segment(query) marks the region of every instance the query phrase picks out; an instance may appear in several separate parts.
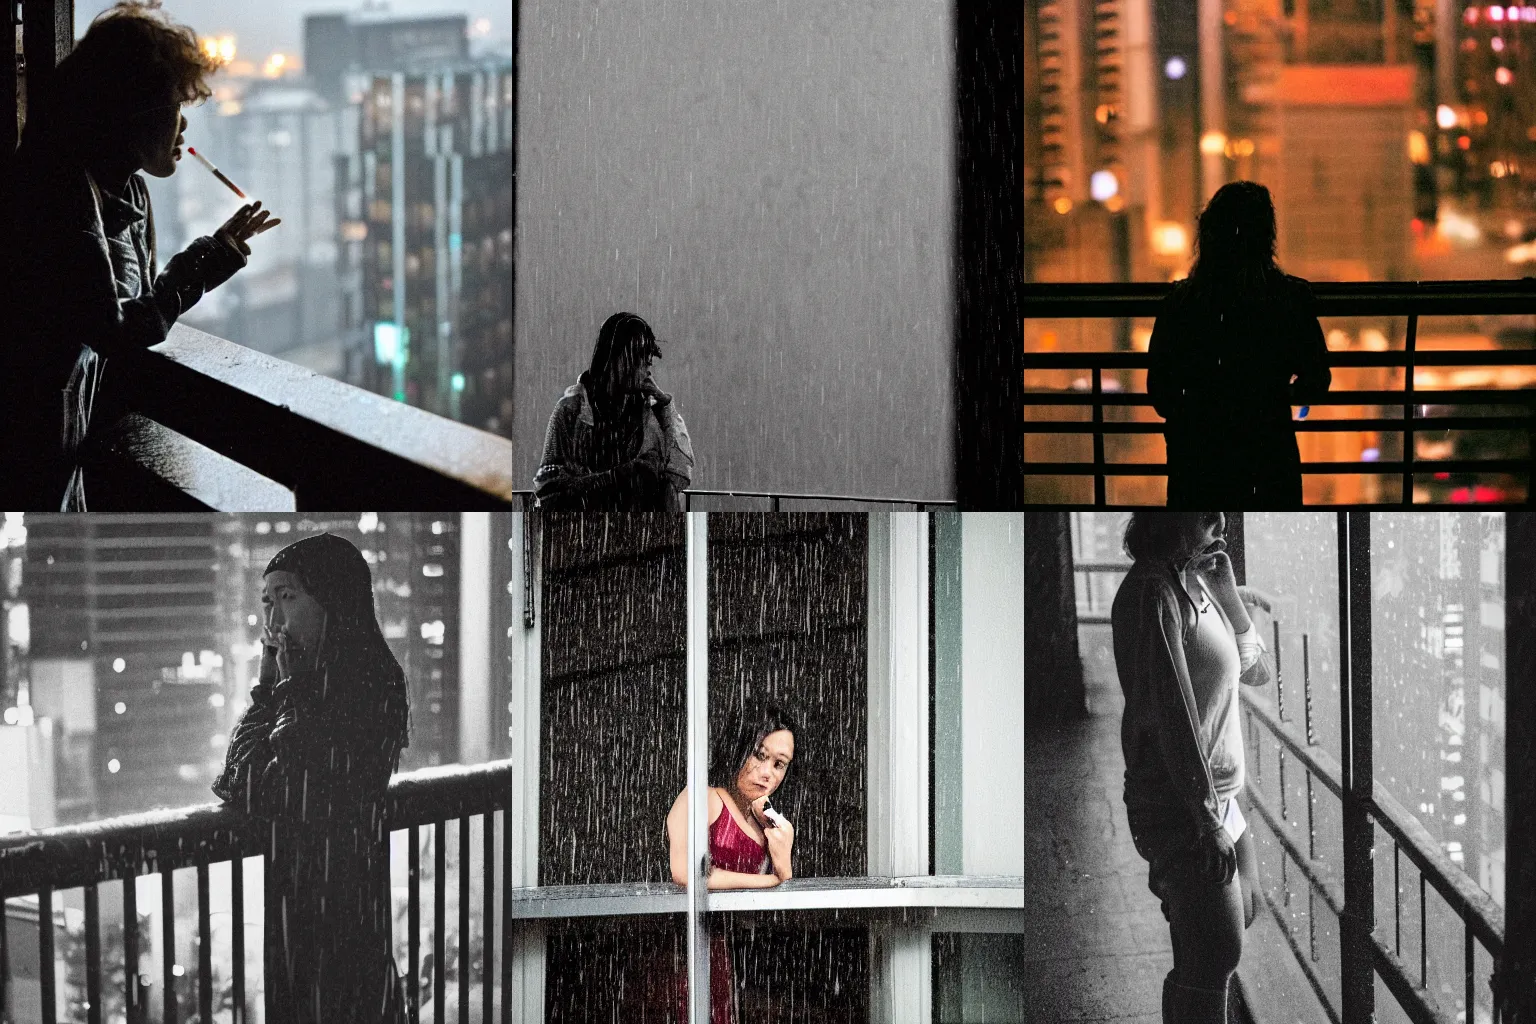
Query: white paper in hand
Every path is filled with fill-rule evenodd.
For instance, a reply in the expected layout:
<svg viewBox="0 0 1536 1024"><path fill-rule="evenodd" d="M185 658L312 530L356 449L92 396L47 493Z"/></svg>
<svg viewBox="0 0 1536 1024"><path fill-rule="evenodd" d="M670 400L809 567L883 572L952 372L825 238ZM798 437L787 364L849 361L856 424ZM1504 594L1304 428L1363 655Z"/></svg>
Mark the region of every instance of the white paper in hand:
<svg viewBox="0 0 1536 1024"><path fill-rule="evenodd" d="M1239 840L1246 829L1246 822L1235 798L1231 798L1227 802L1222 823L1234 845Z"/></svg>

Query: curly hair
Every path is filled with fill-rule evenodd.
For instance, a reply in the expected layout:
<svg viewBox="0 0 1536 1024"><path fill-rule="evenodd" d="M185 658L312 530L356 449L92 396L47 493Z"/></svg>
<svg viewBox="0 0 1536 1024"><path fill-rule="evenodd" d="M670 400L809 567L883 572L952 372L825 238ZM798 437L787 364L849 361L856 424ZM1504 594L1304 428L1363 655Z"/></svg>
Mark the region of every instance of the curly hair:
<svg viewBox="0 0 1536 1024"><path fill-rule="evenodd" d="M25 137L50 136L69 143L105 139L109 143L122 141L134 116L166 106L202 102L214 94L206 79L222 67L221 61L201 48L194 30L171 20L161 8L161 0L121 0L95 17L85 33L49 77L49 84L40 98L39 109L29 116Z"/></svg>

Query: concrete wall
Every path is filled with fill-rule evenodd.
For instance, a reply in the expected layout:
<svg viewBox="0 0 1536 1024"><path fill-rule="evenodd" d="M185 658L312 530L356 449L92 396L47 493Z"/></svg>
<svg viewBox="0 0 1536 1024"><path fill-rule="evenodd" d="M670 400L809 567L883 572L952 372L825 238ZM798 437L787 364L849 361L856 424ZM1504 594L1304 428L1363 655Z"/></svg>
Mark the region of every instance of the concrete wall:
<svg viewBox="0 0 1536 1024"><path fill-rule="evenodd" d="M647 318L663 343L656 380L674 395L692 433L696 457L694 487L891 495L927 499L952 496L950 403L953 132L951 4L944 0L722 0L718 2L523 0L520 42L514 428L517 485L530 488L553 403L587 364L602 320L623 308Z"/></svg>

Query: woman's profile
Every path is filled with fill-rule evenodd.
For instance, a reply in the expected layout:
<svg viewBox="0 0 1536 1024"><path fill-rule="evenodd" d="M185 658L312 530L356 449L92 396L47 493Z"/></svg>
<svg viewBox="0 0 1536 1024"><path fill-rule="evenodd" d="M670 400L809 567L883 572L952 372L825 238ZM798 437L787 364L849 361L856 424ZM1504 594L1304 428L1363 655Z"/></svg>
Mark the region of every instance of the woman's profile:
<svg viewBox="0 0 1536 1024"><path fill-rule="evenodd" d="M1267 605L1263 596L1237 586L1225 547L1223 513L1157 511L1133 513L1125 533L1125 549L1134 561L1115 597L1111 615L1116 668L1126 700L1121 735L1126 766L1124 795L1130 832L1138 853L1149 862L1148 886L1159 899L1170 928L1174 967L1164 980L1162 1011L1165 1024L1225 1024L1229 980L1241 957L1244 931L1257 913L1259 889L1253 843L1236 801L1245 781L1244 749L1238 705L1238 683L1259 685L1271 678L1262 642L1245 605Z"/></svg>
<svg viewBox="0 0 1536 1024"><path fill-rule="evenodd" d="M778 794L782 800L784 782L795 756L796 719L778 705L745 712L711 745L708 802L708 837L709 857L708 890L772 888L792 878L792 853L795 831L789 820L770 805L770 798ZM733 1024L738 1019L734 995L734 973L725 932L712 928L710 947L710 1024ZM671 876L676 885L688 884L687 817L688 791L686 786L676 799L666 818ZM686 1019L686 975L682 975L675 990L682 1021Z"/></svg>
<svg viewBox="0 0 1536 1024"><path fill-rule="evenodd" d="M260 677L230 741L225 768L211 788L224 802L273 822L265 869L265 1019L313 1024L334 1021L404 1024L407 1014L392 951L388 836L382 814L386 789L409 737L409 702L404 674L382 635L374 611L371 572L361 553L346 539L322 533L279 550L266 567L262 586L265 616Z"/></svg>
<svg viewBox="0 0 1536 1024"><path fill-rule="evenodd" d="M601 327L588 368L565 391L549 420L543 456L533 484L541 507L553 509L624 510L681 510L681 493L691 481L693 455L688 431L672 397L659 389L652 375L652 362L662 354L650 325L636 314L621 311L610 316Z"/></svg>
<svg viewBox="0 0 1536 1024"><path fill-rule="evenodd" d="M1166 420L1168 480L1167 504L1171 507L1286 508L1302 505L1301 466L1291 406L1307 406L1325 397L1331 382L1326 346L1308 281L1283 273L1275 263L1276 223L1271 195L1263 185L1241 180L1219 188L1199 218L1195 263L1162 303L1151 336L1147 392L1157 413Z"/></svg>
<svg viewBox="0 0 1536 1024"><path fill-rule="evenodd" d="M278 224L256 203L240 208L215 234L198 237L159 269L148 189L139 171L163 178L175 173L187 124L180 107L212 96L207 80L221 65L202 50L192 29L164 18L157 0L123 0L100 14L51 75L48 87L31 111L0 196L4 219L8 329L0 339L0 488L10 507L44 511L83 511L86 505L79 450L90 427L108 356L161 343L180 315L246 265L250 238Z"/></svg>

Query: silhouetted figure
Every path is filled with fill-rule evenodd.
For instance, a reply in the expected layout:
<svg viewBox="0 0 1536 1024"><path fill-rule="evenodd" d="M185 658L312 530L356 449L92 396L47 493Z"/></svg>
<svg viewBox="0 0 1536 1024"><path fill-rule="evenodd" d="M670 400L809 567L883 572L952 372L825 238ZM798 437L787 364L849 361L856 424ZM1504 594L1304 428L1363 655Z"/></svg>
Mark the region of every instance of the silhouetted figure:
<svg viewBox="0 0 1536 1024"><path fill-rule="evenodd" d="M681 510L681 493L691 481L693 458L689 434L671 396L660 390L651 375L652 361L662 356L651 327L640 317L627 311L611 315L601 327L590 365L560 398L548 424L544 453L533 484L541 507L551 509L623 510Z"/></svg>
<svg viewBox="0 0 1536 1024"><path fill-rule="evenodd" d="M388 831L383 815L387 785L409 740L409 701L404 674L382 635L374 611L371 571L359 551L343 538L324 533L295 542L274 555L263 577L263 602L266 610L260 680L250 688L251 702L231 737L225 768L211 788L222 800L273 822L264 876L266 1020L303 1024L403 1024L407 1020L401 983L393 960Z"/></svg>
<svg viewBox="0 0 1536 1024"><path fill-rule="evenodd" d="M53 73L47 94L29 111L22 141L0 181L0 284L5 322L0 333L0 497L7 508L41 511L84 511L85 497L78 456L88 429L114 417L92 415L109 355L161 343L180 314L247 264L249 237L274 225L256 203L242 208L214 234L197 238L159 270L149 193L139 170L164 179L176 171L186 123L181 106L213 95L204 79L220 68L219 61L203 52L192 29L158 16L158 0L137 4L125 1L101 13Z"/></svg>
<svg viewBox="0 0 1536 1024"><path fill-rule="evenodd" d="M1300 459L1290 407L1307 406L1325 396L1331 382L1326 345L1308 282L1282 272L1275 264L1275 211L1266 187L1242 180L1219 188L1200 217L1195 266L1162 303L1151 338L1147 391L1158 414L1167 420L1168 506L1270 509L1301 506Z"/></svg>

